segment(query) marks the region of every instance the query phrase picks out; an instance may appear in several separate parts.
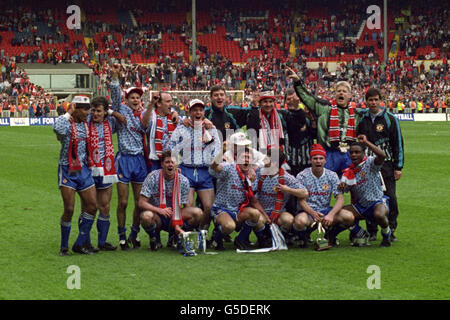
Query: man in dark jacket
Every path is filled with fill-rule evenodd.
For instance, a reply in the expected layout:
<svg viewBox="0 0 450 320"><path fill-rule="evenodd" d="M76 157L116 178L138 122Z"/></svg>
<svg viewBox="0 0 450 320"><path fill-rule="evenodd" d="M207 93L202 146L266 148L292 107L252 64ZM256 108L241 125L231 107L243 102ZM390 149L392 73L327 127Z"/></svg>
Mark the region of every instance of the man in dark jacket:
<svg viewBox="0 0 450 320"><path fill-rule="evenodd" d="M370 88L366 94L366 102L368 109L363 113L357 130L358 134L363 134L367 136L368 140L376 145L386 153L386 158L381 170L382 175L386 190L384 193L390 198L389 205L389 222L391 230L391 241L396 241L394 233L397 227L398 208L396 194L396 181L401 178L404 161L404 152L403 139L399 123L396 117L385 109L380 107L381 95L380 91L375 88ZM369 224L367 225L372 240L376 240L377 226Z"/></svg>

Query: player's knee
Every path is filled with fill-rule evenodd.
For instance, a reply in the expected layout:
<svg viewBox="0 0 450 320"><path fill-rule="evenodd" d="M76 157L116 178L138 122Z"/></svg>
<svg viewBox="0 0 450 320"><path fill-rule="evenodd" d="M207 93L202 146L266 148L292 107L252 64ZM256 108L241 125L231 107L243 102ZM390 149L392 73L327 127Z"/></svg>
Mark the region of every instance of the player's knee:
<svg viewBox="0 0 450 320"><path fill-rule="evenodd" d="M96 211L97 211L97 207L95 203L89 203L85 205L85 211L88 213L95 215Z"/></svg>
<svg viewBox="0 0 450 320"><path fill-rule="evenodd" d="M231 221L225 221L222 225L222 229L223 233L228 234L232 233L235 229L236 227L236 225L234 221L230 220Z"/></svg>
<svg viewBox="0 0 450 320"><path fill-rule="evenodd" d="M352 225L354 222L354 216L350 211L343 209L339 212L338 217L338 222L342 223L346 225Z"/></svg>
<svg viewBox="0 0 450 320"><path fill-rule="evenodd" d="M307 217L299 216L301 217L297 217L294 221L294 226L297 230L301 230L307 227L308 227L308 219Z"/></svg>
<svg viewBox="0 0 450 320"><path fill-rule="evenodd" d="M154 216L154 214L150 211L144 211L140 214L141 224L143 225L147 225L152 224Z"/></svg>
<svg viewBox="0 0 450 320"><path fill-rule="evenodd" d="M287 213L285 213L281 215L279 219L279 225L284 226L282 227L288 228L292 225L294 221L294 217L291 215Z"/></svg>
<svg viewBox="0 0 450 320"><path fill-rule="evenodd" d="M124 198L120 199L118 201L118 207L121 209L125 210L127 207L128 203L128 199Z"/></svg>
<svg viewBox="0 0 450 320"><path fill-rule="evenodd" d="M64 215L67 216L71 216L69 217L73 216L74 208L74 206L72 205L70 206L65 206L64 209Z"/></svg>
<svg viewBox="0 0 450 320"><path fill-rule="evenodd" d="M377 206L374 211L374 219L378 221L383 220L387 218L387 211L386 207L382 204L381 204Z"/></svg>
<svg viewBox="0 0 450 320"><path fill-rule="evenodd" d="M257 209L252 208L248 208L247 212L248 216L248 220L253 221L251 222L257 223L259 219L261 214L260 213Z"/></svg>
<svg viewBox="0 0 450 320"><path fill-rule="evenodd" d="M203 209L197 208L193 208L192 213L192 219L196 221L199 221L206 218L206 216L202 210Z"/></svg>

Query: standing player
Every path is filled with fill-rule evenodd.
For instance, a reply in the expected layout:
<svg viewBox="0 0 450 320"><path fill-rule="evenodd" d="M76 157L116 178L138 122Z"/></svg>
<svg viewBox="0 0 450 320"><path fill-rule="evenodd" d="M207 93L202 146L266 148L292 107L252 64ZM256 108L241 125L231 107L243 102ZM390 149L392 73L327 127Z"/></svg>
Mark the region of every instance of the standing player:
<svg viewBox="0 0 450 320"><path fill-rule="evenodd" d="M306 88L304 84L291 68L287 68L288 75L294 82L294 87L299 98L310 111L317 120L317 137L318 143L325 147L327 155L327 161L324 167L341 175L343 170L349 166L351 162L348 150L349 144L356 141L356 127L359 121L359 115L354 107L349 102L351 98L351 87L349 83L345 81L339 81L335 86L335 98L331 105L328 101L320 99L310 93Z"/></svg>
<svg viewBox="0 0 450 320"><path fill-rule="evenodd" d="M192 231L194 227L198 226L202 217L202 213L201 209L188 206L188 199L190 187L188 179L178 172L176 157L172 155L170 150L163 152L161 156L161 164L162 168L151 172L147 177L142 187L139 202L139 206L141 210L141 225L148 234L150 239L150 249L154 251L162 247L158 241L157 234L160 230L164 230L168 232L173 228L178 236L184 231Z"/></svg>
<svg viewBox="0 0 450 320"><path fill-rule="evenodd" d="M261 92L259 98L260 109L252 108L248 114L247 123L247 128L249 133L258 136L259 150L278 149L283 149L284 140L283 125L280 116L275 107L275 97L273 91Z"/></svg>
<svg viewBox="0 0 450 320"><path fill-rule="evenodd" d="M375 88L370 88L365 95L368 109L363 115L358 126L358 134L362 134L366 135L368 140L372 142L386 153L386 158L381 169L381 172L386 189L385 193L389 198L389 223L391 231L391 241L397 241L394 232L397 227L398 207L396 193L396 181L401 178L404 161L404 152L403 139L397 118L386 110L380 107L381 95L380 91ZM376 240L377 226L366 221L371 241ZM370 149L368 155L373 155Z"/></svg>
<svg viewBox="0 0 450 320"><path fill-rule="evenodd" d="M110 85L112 104L113 110L118 112L125 116L128 125L120 125L117 130L119 151L116 155L115 161L119 182L117 185L118 197L117 215L118 223L119 244L122 250L129 250L128 242L132 243L134 248L140 248L140 241L137 236L140 230L139 225L140 212L138 208L138 202L142 184L147 175L147 164L144 156L145 130L141 121L142 116L141 99L143 92L141 88L132 87L128 89L125 95L126 104L121 104L121 92L119 78L120 65L115 64L112 68L112 80ZM131 182L134 200L133 221L130 234L127 243L126 234L126 211L128 203L129 191L129 183Z"/></svg>
<svg viewBox="0 0 450 320"><path fill-rule="evenodd" d="M225 250L223 243L223 238L225 234L230 234L235 230L241 230L234 243L237 248L246 250L249 249L247 240L253 228L257 226L262 210L260 206L258 211L256 204L257 200L254 196L250 180L248 178L248 173L251 166L251 156L248 149L240 152L237 158L237 163L222 163L223 153L219 152L213 161L209 169L210 174L217 179L217 191L215 200L211 212L214 221L215 227L210 241L212 246L217 250Z"/></svg>
<svg viewBox="0 0 450 320"><path fill-rule="evenodd" d="M213 159L221 150L221 143L217 131L214 127L208 130L205 126L204 112L205 106L203 102L198 99L190 100L188 111L189 119L190 123L189 127L180 124L171 135L170 148L176 155L181 154L180 168L183 175L188 178L190 184L189 201L189 206L193 206L194 200L194 193L196 192L203 206L204 213L201 224L201 229L208 229L210 221L210 213L212 205L214 201L214 187L212 178L208 171L209 166Z"/></svg>
<svg viewBox="0 0 450 320"><path fill-rule="evenodd" d="M91 102L91 114L88 118L89 132L89 154L92 155L92 173L96 189L97 208L100 212L97 220L98 240L98 246L99 250L110 251L116 250L116 247L106 241L110 225L110 204L112 193L112 184L118 181L114 164L114 150L112 138L112 134L115 133L119 124L118 121L126 126L126 120L124 116L119 113L108 109L108 100L104 97L96 97ZM107 115L113 116L109 118Z"/></svg>
<svg viewBox="0 0 450 320"><path fill-rule="evenodd" d="M314 222L321 222L324 226L330 228L327 235L330 245L336 245L336 236L342 231L353 224L353 216L351 212L342 209L344 204L344 197L341 191L338 191L339 179L336 173L324 167L326 162L327 155L325 150L320 144L313 144L310 156L312 167L305 169L296 176L297 180L306 187L309 195L307 199L300 201L301 211L295 217L295 222L293 228L300 238L300 247L306 248L308 244L308 232ZM335 196L336 200L334 207L330 206L331 196Z"/></svg>
<svg viewBox="0 0 450 320"><path fill-rule="evenodd" d="M61 239L60 256L66 256L69 254L68 249L68 244L75 201L75 193L79 194L82 205L81 221L79 223L79 234L76 241L72 247L72 251L83 254L92 254L96 251L88 243L88 236L95 218L96 210L96 196L95 187L91 172L88 163L88 150L87 141L89 129L86 120L90 112L90 102L88 97L82 96L75 96L66 113L56 119L53 129L61 143L60 155L58 169L58 183L64 206L64 211L60 221L61 229Z"/></svg>
<svg viewBox="0 0 450 320"><path fill-rule="evenodd" d="M369 220L380 225L381 229L382 239L381 246L391 246L390 238L391 234L388 218L388 201L387 197L383 195L381 177L379 173L386 157L385 152L367 140L366 135L358 135L359 143L354 143L350 148L350 156L353 163L344 171L339 188L342 190L351 192L352 204L343 208L352 212L356 221L364 219ZM367 243L369 235L356 224L351 233L354 237L356 244ZM365 154L366 145L375 155L375 157L371 156L367 157Z"/></svg>
<svg viewBox="0 0 450 320"><path fill-rule="evenodd" d="M173 100L171 94L167 92L161 91L162 92L155 93L151 102L144 113L142 119L142 124L144 128L146 128L148 136L148 155L151 162L150 172L161 168L161 157L163 152L169 149L170 138L177 125L178 119L178 114L176 111L172 112L171 108Z"/></svg>
<svg viewBox="0 0 450 320"><path fill-rule="evenodd" d="M286 118L286 132L284 148L287 162L290 168L290 173L294 176L306 168L311 166L309 155L316 134L315 121L311 114L308 114L300 108L300 100L293 88L288 88L286 91L285 101L288 109L288 114L283 116Z"/></svg>

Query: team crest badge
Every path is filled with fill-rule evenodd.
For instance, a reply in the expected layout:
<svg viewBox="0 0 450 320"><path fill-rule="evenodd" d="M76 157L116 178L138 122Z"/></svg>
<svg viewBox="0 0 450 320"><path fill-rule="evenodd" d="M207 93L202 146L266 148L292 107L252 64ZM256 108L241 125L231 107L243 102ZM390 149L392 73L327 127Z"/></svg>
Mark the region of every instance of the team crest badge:
<svg viewBox="0 0 450 320"><path fill-rule="evenodd" d="M94 160L95 164L96 163L100 162L100 154L99 149L95 149L93 156Z"/></svg>
<svg viewBox="0 0 450 320"><path fill-rule="evenodd" d="M365 177L366 175L365 171L361 171L360 173L361 177Z"/></svg>
<svg viewBox="0 0 450 320"><path fill-rule="evenodd" d="M227 122L224 124L224 128L226 129L230 129L230 127L231 127L229 122Z"/></svg>
<svg viewBox="0 0 450 320"><path fill-rule="evenodd" d="M378 124L376 127L376 131L378 132L382 132L384 128L384 125L382 124Z"/></svg>
<svg viewBox="0 0 450 320"><path fill-rule="evenodd" d="M119 174L119 178L123 178L123 174Z"/></svg>
<svg viewBox="0 0 450 320"><path fill-rule="evenodd" d="M67 179L63 179L63 183L67 183L69 181Z"/></svg>
<svg viewBox="0 0 450 320"><path fill-rule="evenodd" d="M105 167L107 171L110 171L112 166L112 162L110 158L107 158L105 161Z"/></svg>
<svg viewBox="0 0 450 320"><path fill-rule="evenodd" d="M327 190L329 187L329 185L325 183L322 187L324 189L322 190Z"/></svg>

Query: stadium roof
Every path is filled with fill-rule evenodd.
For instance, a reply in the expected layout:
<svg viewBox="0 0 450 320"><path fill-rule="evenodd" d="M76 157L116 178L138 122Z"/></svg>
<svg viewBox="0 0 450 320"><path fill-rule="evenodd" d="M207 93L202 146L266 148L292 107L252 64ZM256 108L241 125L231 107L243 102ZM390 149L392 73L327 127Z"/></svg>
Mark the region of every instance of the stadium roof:
<svg viewBox="0 0 450 320"><path fill-rule="evenodd" d="M59 64L55 65L51 64L37 63L19 63L18 66L19 68L24 70L28 74L36 74L34 75L41 74L91 74L94 72L89 67L81 63Z"/></svg>

